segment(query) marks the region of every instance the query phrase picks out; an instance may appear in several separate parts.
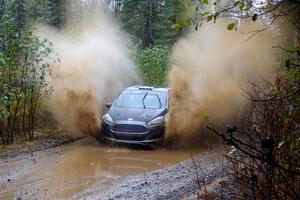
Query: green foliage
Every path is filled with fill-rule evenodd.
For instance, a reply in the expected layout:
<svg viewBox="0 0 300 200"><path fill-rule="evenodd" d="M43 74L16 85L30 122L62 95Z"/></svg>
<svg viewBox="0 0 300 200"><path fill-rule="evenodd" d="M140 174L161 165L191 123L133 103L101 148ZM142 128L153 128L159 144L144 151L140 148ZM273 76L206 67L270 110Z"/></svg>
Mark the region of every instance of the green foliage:
<svg viewBox="0 0 300 200"><path fill-rule="evenodd" d="M287 73L291 79L296 81L300 81L300 73L299 69L291 69L287 70Z"/></svg>
<svg viewBox="0 0 300 200"><path fill-rule="evenodd" d="M26 3L25 8L28 18L36 22L48 23L49 24L55 20L56 16L54 12L54 6L57 6L52 2L54 1L44 0L34 0L36 1L29 0L25 0Z"/></svg>
<svg viewBox="0 0 300 200"><path fill-rule="evenodd" d="M202 3L208 5L209 4L209 0L202 0Z"/></svg>
<svg viewBox="0 0 300 200"><path fill-rule="evenodd" d="M227 25L227 30L232 30L236 27L236 23L231 23Z"/></svg>
<svg viewBox="0 0 300 200"><path fill-rule="evenodd" d="M205 21L208 22L214 21L212 22L216 23L218 17L228 17L225 15L227 15L233 19L235 18L231 16L226 11L219 11L219 8L215 7L221 2L219 1L205 0L196 0L192 1L186 0L182 4L185 8L183 9L187 11L185 13L180 15L179 20L177 20L176 25L177 30L181 30L187 27L188 26L195 26L196 31L200 25L201 26ZM228 6L226 3L225 5L230 7L230 9L226 7L229 11L234 10L234 12L241 12L245 10L246 6L245 2L242 0L236 0L238 1L228 3ZM238 28L236 23L229 23L227 26L227 30L237 30L237 27ZM254 18L255 18L256 21L257 16L257 14ZM237 8L240 11L236 11Z"/></svg>
<svg viewBox="0 0 300 200"><path fill-rule="evenodd" d="M207 15L207 22L211 21L214 17L213 15L209 15L208 17Z"/></svg>
<svg viewBox="0 0 300 200"><path fill-rule="evenodd" d="M136 41L139 41L143 48L151 48L156 45L172 45L176 39L179 33L176 31L176 27L174 26L174 22L179 13L182 12L183 7L179 0L170 1L154 0L147 0L143 1L135 0L124 0L122 3L122 7L121 11L118 16L119 16L122 22L124 28L133 36Z"/></svg>
<svg viewBox="0 0 300 200"><path fill-rule="evenodd" d="M242 1L238 1L240 0L234 2L234 7L237 7L241 10L239 11L243 11L245 6L245 3Z"/></svg>
<svg viewBox="0 0 300 200"><path fill-rule="evenodd" d="M144 83L147 85L161 86L165 86L167 81L167 72L169 68L169 60L170 50L168 47L164 46L159 46L161 47L148 48L139 50L136 56L136 62L143 77Z"/></svg>
<svg viewBox="0 0 300 200"><path fill-rule="evenodd" d="M20 136L20 135L31 138L34 127L35 126L36 116L44 98L49 93L51 88L46 82L45 77L49 69L49 65L45 62L45 58L52 52L51 47L49 43L45 41L40 41L30 33L23 33L23 41L14 44L18 44L17 48L13 47L10 50L10 56L5 56L1 53L0 71L1 75L0 84L0 122L1 126L0 131L0 139L2 139L2 143L9 143L13 142L14 138ZM22 46L22 56L18 52Z"/></svg>
<svg viewBox="0 0 300 200"><path fill-rule="evenodd" d="M284 63L274 82L268 82L262 87L254 84L251 90L246 92L251 100L253 105L251 106L247 115L243 117L240 123L240 136L236 136L238 140L232 137L226 139L229 144L235 146L235 149L229 153L229 160L233 163L234 171L238 174L235 178L241 189L241 198L270 199L299 199L300 171L300 159L299 155L300 143L299 125L300 119L300 100L299 96L300 66L300 58L299 37L285 32L285 27L288 27L289 32L298 33L300 30L300 6L298 1L291 1L285 0L278 2L266 0L263 6L257 6L251 1L238 0L223 2L221 6L219 5L220 1L204 0L194 0L192 6L195 9L182 19L183 23L179 24L178 27L193 25L196 29L203 23L212 21L216 22L217 17L229 18L232 22L227 25L227 30L237 30L239 22L241 25L246 18L250 19L254 22L262 20L264 25L264 19L269 19L272 23L267 24L265 28L249 31L248 35L250 39L262 31L269 30L280 36L279 41L286 37L290 46L294 46L293 48L289 48L282 46L278 46L282 51L282 55L285 55ZM262 139L269 139L275 143L274 148L270 148L266 151L268 148L262 148ZM282 17L285 23L278 23ZM233 152L238 150L237 155ZM272 29L275 24L276 29ZM218 134L222 137L224 134ZM239 163L243 163L242 167Z"/></svg>
<svg viewBox="0 0 300 200"><path fill-rule="evenodd" d="M18 137L32 138L36 120L36 116L44 100L51 88L47 85L45 78L50 66L46 63L46 59L52 51L51 44L46 41L40 41L29 29L34 20L29 18L30 14L28 8L30 1L13 0L15 1L2 1L2 15L0 19L0 38L1 42L0 55L0 137L0 143L11 143Z"/></svg>

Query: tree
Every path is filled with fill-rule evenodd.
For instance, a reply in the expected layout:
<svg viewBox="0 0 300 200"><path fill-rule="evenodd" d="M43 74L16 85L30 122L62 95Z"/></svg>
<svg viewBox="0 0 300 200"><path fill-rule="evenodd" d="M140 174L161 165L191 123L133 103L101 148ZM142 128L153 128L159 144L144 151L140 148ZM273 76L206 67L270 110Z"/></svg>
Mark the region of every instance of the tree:
<svg viewBox="0 0 300 200"><path fill-rule="evenodd" d="M178 0L169 1L161 0L147 0L143 1L135 0L107 0L106 2L120 20L122 22L121 26L129 33L133 36L135 46L138 46L135 52L135 60L144 79L145 84L156 85L165 85L166 83L167 71L169 67L169 62L170 48L175 42L180 33L174 25L176 18L183 10L183 4Z"/></svg>
<svg viewBox="0 0 300 200"><path fill-rule="evenodd" d="M139 69L142 73L144 82L148 85L163 86L167 84L167 74L169 65L169 61L170 49L166 47L160 47L148 48L144 49L140 49L136 56L135 60L138 65Z"/></svg>
<svg viewBox="0 0 300 200"><path fill-rule="evenodd" d="M143 48L151 48L156 45L172 45L176 39L179 33L174 29L173 22L176 17L182 10L181 4L179 0L172 1L152 0L139 1L137 0L124 0L122 6L120 17L124 27L127 31L133 35L136 39L140 41Z"/></svg>
<svg viewBox="0 0 300 200"><path fill-rule="evenodd" d="M68 0L50 0L50 4L51 18L50 16L51 21L50 24L59 29L62 28L66 21L66 14L67 6L69 2Z"/></svg>
<svg viewBox="0 0 300 200"><path fill-rule="evenodd" d="M284 30L284 34L288 36L289 46L274 46L274 48L280 48L285 55L281 68L273 82L266 82L264 87L252 83L250 84L254 87L250 90L243 91L251 104L246 113L242 118L237 133L235 128L229 125L227 133L219 132L210 127L207 128L221 137L226 143L232 147L235 153L231 153L227 156L228 160L232 163L235 179L240 185L240 192L245 199L299 199L300 179L300 158L299 154L300 144L299 140L300 138L299 126L300 106L299 96L300 92L300 2L297 0L265 1L259 6L256 1L248 0L243 0L216 2L208 0L202 0L189 5L193 12L181 20L177 25L179 28L191 25L197 29L201 28L201 24L208 22L218 23L218 19L226 17L232 21L225 27L230 31L239 30L239 23L243 23L244 19L250 19L254 22L260 22L265 27L245 33L249 40L258 34L269 29L273 28L275 24ZM286 34L289 30L292 34Z"/></svg>
<svg viewBox="0 0 300 200"><path fill-rule="evenodd" d="M2 9L2 16L0 19L0 37L1 41L0 60L0 143L4 143L8 144L13 142L17 138L33 138L33 132L35 128L37 116L43 99L50 89L44 80L48 70L48 65L45 61L45 59L51 51L50 44L45 41L41 41L31 33L31 24L35 19L31 18L30 10L28 10L30 2L19 0L13 1L1 1Z"/></svg>

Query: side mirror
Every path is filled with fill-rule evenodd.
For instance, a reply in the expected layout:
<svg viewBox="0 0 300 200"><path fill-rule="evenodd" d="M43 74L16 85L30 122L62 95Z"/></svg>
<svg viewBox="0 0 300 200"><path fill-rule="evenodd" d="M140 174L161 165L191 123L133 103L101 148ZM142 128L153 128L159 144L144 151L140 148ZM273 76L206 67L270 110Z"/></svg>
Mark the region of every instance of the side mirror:
<svg viewBox="0 0 300 200"><path fill-rule="evenodd" d="M112 105L112 103L106 103L105 106L108 110Z"/></svg>

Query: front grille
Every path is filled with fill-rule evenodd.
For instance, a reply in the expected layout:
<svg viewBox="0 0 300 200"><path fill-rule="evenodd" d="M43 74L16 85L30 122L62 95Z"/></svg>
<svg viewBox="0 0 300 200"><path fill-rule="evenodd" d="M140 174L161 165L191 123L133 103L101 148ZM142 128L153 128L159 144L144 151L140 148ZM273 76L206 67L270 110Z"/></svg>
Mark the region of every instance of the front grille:
<svg viewBox="0 0 300 200"><path fill-rule="evenodd" d="M113 134L115 139L122 140L130 140L141 141L145 140L145 137L147 136L143 135L128 134L124 135L126 134Z"/></svg>
<svg viewBox="0 0 300 200"><path fill-rule="evenodd" d="M129 124L118 124L116 125L111 128L113 132L114 131L124 133L145 133L147 132L147 128L141 125Z"/></svg>

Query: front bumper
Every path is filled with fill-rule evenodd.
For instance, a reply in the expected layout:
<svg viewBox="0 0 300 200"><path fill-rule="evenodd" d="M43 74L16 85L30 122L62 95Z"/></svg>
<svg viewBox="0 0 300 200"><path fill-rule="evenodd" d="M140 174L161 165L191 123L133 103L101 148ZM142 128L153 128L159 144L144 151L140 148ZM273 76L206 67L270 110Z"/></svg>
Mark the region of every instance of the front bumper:
<svg viewBox="0 0 300 200"><path fill-rule="evenodd" d="M145 122L133 121L129 121L123 120L125 121L115 121L114 125L109 125L104 122L105 121L102 122L101 131L101 136L108 140L112 142L118 143L139 144L153 144L162 142L164 139L165 129L165 125L160 125L152 127L148 126Z"/></svg>

